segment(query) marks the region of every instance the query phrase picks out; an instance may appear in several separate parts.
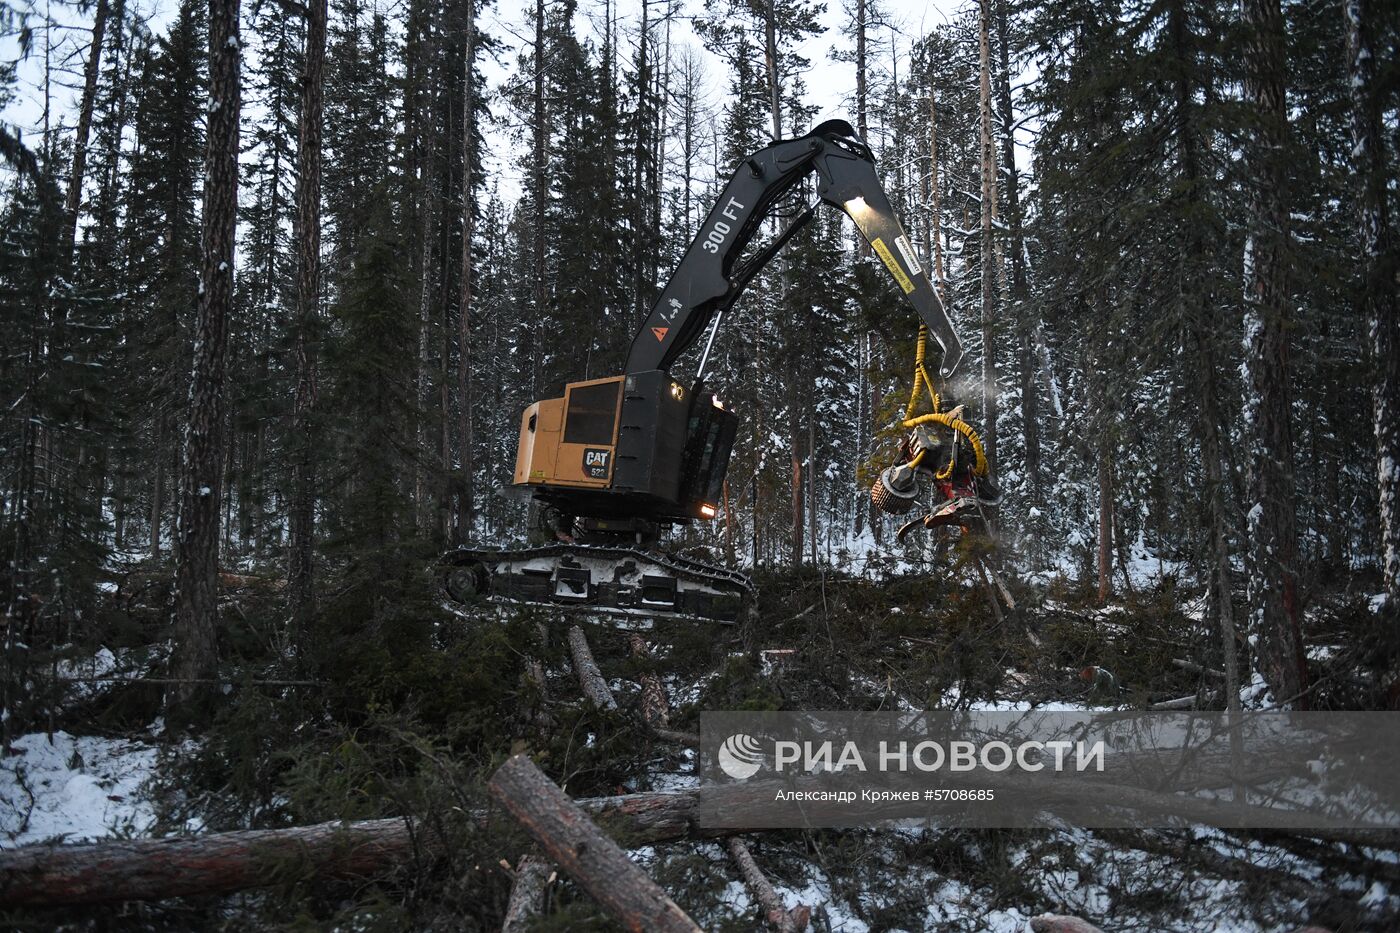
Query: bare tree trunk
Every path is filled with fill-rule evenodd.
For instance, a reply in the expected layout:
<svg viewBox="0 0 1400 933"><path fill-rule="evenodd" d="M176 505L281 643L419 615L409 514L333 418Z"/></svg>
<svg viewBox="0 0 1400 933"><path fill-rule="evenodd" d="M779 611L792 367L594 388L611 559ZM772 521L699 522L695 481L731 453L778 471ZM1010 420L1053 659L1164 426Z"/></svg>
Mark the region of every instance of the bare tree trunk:
<svg viewBox="0 0 1400 933"><path fill-rule="evenodd" d="M791 498L791 546L792 568L801 569L804 549L804 510L802 458L796 444L798 430L796 424L797 418L795 414L790 419L794 424L790 425L790 454L791 476L790 486Z"/></svg>
<svg viewBox="0 0 1400 933"><path fill-rule="evenodd" d="M476 0L468 0L467 6L463 135L463 177L461 282L457 342L458 365L457 374L457 475L452 542L460 547L471 541L474 522L473 480L474 476L472 370L470 331L473 306L473 243L475 231L474 166L475 108L476 104L474 74L476 51Z"/></svg>
<svg viewBox="0 0 1400 933"><path fill-rule="evenodd" d="M1209 297L1187 291L1198 287L1194 276L1184 268L1177 276L1178 300L1195 341L1199 400L1198 413L1201 458L1206 482L1205 494L1212 559L1212 581L1216 596L1214 605L1220 641L1227 711L1240 710L1240 681L1238 663L1237 638L1224 485L1222 423L1215 355L1216 339L1210 328L1214 303ZM1181 168L1189 207L1194 215L1199 199L1201 135L1194 117L1193 95L1182 69L1176 75L1176 101L1181 137ZM1168 26L1179 65L1184 67L1188 61L1186 12L1180 0L1173 0L1168 7ZM1207 261L1207 249L1198 232L1200 228L1192 226L1184 252L1187 262ZM1237 731L1232 734L1232 740L1240 739Z"/></svg>
<svg viewBox="0 0 1400 933"><path fill-rule="evenodd" d="M237 206L240 102L239 0L209 0L210 97L205 161L201 274L196 318L192 382L185 435L178 521L173 676L194 681L213 675L217 660L217 574L223 444L225 361L229 318L232 312ZM194 699L195 685L176 685L168 696L174 707Z"/></svg>
<svg viewBox="0 0 1400 933"><path fill-rule="evenodd" d="M1307 671L1302 639L1295 564L1297 555L1289 381L1289 320L1285 255L1289 226L1286 165L1288 137L1285 91L1284 29L1279 0L1242 0L1246 99L1252 105L1254 125L1245 146L1250 202L1245 261L1246 424L1248 428L1249 476L1250 603L1252 627L1261 645L1259 661L1276 700L1306 706Z"/></svg>
<svg viewBox="0 0 1400 933"><path fill-rule="evenodd" d="M1397 274L1400 270L1395 234L1390 224L1386 185L1389 177L1382 126L1381 99L1376 79L1376 13L1370 0L1343 0L1351 110L1352 150L1356 173L1358 220L1363 253L1362 294L1370 336L1373 365L1377 368L1373 393L1373 426L1377 448L1377 477L1381 532L1380 548L1385 589L1392 615L1400 611L1400 307L1397 303Z"/></svg>
<svg viewBox="0 0 1400 933"><path fill-rule="evenodd" d="M64 253L71 262L74 245L88 150L88 145L109 7L107 0L97 0L94 16L91 44L84 69L84 82L73 146L72 163L65 205Z"/></svg>
<svg viewBox="0 0 1400 933"><path fill-rule="evenodd" d="M546 48L545 39L545 25L546 9L545 0L535 0L535 32L533 46L534 67L533 82L532 142L533 146L532 195L534 200L533 239L534 314L538 320L545 314L547 301L546 284L545 228L547 215L548 192L546 186L546 173L548 130L544 77Z"/></svg>
<svg viewBox="0 0 1400 933"><path fill-rule="evenodd" d="M320 213L323 113L323 69L326 42L327 0L308 0L301 108L298 138L296 195L298 256L296 359L297 379L293 411L293 437L297 445L292 505L290 511L289 594L299 640L304 636L314 601L313 554L315 511L315 463L314 418L318 392L319 307L320 285Z"/></svg>
<svg viewBox="0 0 1400 933"><path fill-rule="evenodd" d="M1097 557L1097 591L1099 604L1104 605L1112 594L1112 567L1114 512L1112 468L1110 448L1106 440L1100 439L1097 450L1097 470L1099 505Z"/></svg>
<svg viewBox="0 0 1400 933"><path fill-rule="evenodd" d="M1025 267L1025 247L1014 134L1014 109L1009 70L1009 0L997 0L996 16L999 57L997 76L998 105L1001 111L1002 161L1005 167L1007 209L1011 254L1011 298L1016 315L1016 327L1020 334L1019 347L1020 390L1022 406L1022 429L1024 441L1025 472L1030 482L1031 505L1039 509L1044 504L1044 493L1041 472L1041 444L1038 406L1039 402L1035 384L1031 332L1039 322L1031 320L1027 274Z"/></svg>
<svg viewBox="0 0 1400 933"><path fill-rule="evenodd" d="M151 473L151 489L149 507L149 552L152 560L159 560L162 550L163 484L163 456L165 417L163 413L158 412L155 418L154 457Z"/></svg>
<svg viewBox="0 0 1400 933"><path fill-rule="evenodd" d="M983 357L983 435L990 475L996 475L997 409L997 379L995 355L996 293L996 279L993 218L997 191L995 146L992 121L989 30L991 0L979 0L980 130L981 210L981 244L980 257Z"/></svg>
<svg viewBox="0 0 1400 933"><path fill-rule="evenodd" d="M627 929L639 933L700 933L700 929L628 855L590 820L586 812L547 777L525 755L516 755L499 767L487 787L559 867Z"/></svg>
<svg viewBox="0 0 1400 933"><path fill-rule="evenodd" d="M646 130L645 110L649 79L651 40L649 10L651 0L642 0L638 38L637 65L638 110L633 155L632 255L634 320L634 329L640 327L648 312L646 298L648 290L646 257L653 247L647 238L648 223L647 184L646 166L650 151Z"/></svg>
<svg viewBox="0 0 1400 933"><path fill-rule="evenodd" d="M807 422L807 444L808 458L807 489L808 535L810 542L812 566L817 566L819 560L818 543L817 477L818 471L816 460L816 439L815 428L816 414L814 408L815 392L808 401Z"/></svg>
<svg viewBox="0 0 1400 933"><path fill-rule="evenodd" d="M765 37L765 64L773 133L774 139L782 139L783 129L781 99L781 88L777 68L778 52L776 34L776 17L774 0L764 0L763 6Z"/></svg>
<svg viewBox="0 0 1400 933"><path fill-rule="evenodd" d="M931 203L930 208L930 244L931 260L935 275L934 284L940 299L947 308L948 302L946 294L942 238L943 232L941 221L941 185L938 160L937 105L932 75L930 75L929 94L929 140L930 162L929 183Z"/></svg>

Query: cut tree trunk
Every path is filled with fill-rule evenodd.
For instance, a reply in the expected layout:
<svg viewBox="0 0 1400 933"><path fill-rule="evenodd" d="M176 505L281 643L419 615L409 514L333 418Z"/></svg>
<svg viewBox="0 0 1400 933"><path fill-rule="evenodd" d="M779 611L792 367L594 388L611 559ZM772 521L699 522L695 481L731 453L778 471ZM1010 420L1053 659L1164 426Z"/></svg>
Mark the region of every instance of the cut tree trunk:
<svg viewBox="0 0 1400 933"><path fill-rule="evenodd" d="M188 895L214 895L282 883L290 877L353 878L385 872L419 852L431 855L440 851L444 842L427 824L408 818L397 817L266 830L244 830L193 837L108 841L78 845L33 845L0 851L0 909L155 900ZM705 829L698 827L699 793L695 789L668 793L647 793L580 799L575 806L607 830L621 845L633 848L686 838L715 838L746 831L743 827ZM733 814L764 814L772 805L774 785L763 783L709 788L710 808ZM1393 829L1338 829L1297 830L1296 836L1350 845L1394 849L1398 841ZM1109 806L1158 807L1162 797L1150 791L1101 783L1095 788ZM1216 809L1212 802L1181 800L1175 804L1183 817L1205 822ZM968 778L992 786L1014 779L1000 774L991 778ZM486 812L463 814L470 821L485 823Z"/></svg>
<svg viewBox="0 0 1400 933"><path fill-rule="evenodd" d="M524 855L518 863L501 933L519 933L527 928L535 917L543 912L547 888L554 875L554 866L549 860L535 855Z"/></svg>
<svg viewBox="0 0 1400 933"><path fill-rule="evenodd" d="M599 709L617 710L617 704L593 657L592 653L582 629L576 625L570 628L569 639L572 660L583 694Z"/></svg>
<svg viewBox="0 0 1400 933"><path fill-rule="evenodd" d="M727 849L746 885L758 903L765 919L780 933L801 933L809 927L811 909L802 904L790 911L786 909L780 897L754 860L746 845L736 837L731 837L727 844Z"/></svg>
<svg viewBox="0 0 1400 933"><path fill-rule="evenodd" d="M442 841L424 823L397 817L266 830L243 830L192 837L107 841L78 845L34 845L0 851L0 909L163 899L191 895L215 895L284 882L295 865L302 875L329 878L361 877L381 872L409 858L417 847L428 853L437 851ZM652 793L584 799L576 803L628 845L639 846L695 835L696 793ZM480 812L470 818L484 820Z"/></svg>
<svg viewBox="0 0 1400 933"><path fill-rule="evenodd" d="M627 855L625 851L590 820L586 812L536 767L527 756L516 755L499 767L487 787L559 867L627 929L643 933L699 933L700 929Z"/></svg>

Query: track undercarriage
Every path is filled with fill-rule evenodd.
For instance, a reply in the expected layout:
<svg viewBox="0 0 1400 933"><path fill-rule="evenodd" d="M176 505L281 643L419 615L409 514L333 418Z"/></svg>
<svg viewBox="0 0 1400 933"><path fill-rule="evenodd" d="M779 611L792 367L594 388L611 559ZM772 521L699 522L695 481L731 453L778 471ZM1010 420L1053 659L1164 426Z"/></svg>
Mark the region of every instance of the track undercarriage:
<svg viewBox="0 0 1400 933"><path fill-rule="evenodd" d="M481 601L548 605L614 615L685 618L729 624L740 621L750 601L752 586L745 574L712 564L670 554L637 543L635 537L595 535L586 540L560 540L532 547L497 549L464 548L448 552L441 560L442 580L447 597L463 605Z"/></svg>

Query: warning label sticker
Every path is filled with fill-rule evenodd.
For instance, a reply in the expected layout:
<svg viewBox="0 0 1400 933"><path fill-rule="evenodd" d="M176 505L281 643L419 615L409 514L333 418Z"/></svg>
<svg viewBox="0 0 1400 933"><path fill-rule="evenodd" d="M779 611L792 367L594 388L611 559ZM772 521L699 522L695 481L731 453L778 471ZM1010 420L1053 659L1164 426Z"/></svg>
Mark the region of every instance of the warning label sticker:
<svg viewBox="0 0 1400 933"><path fill-rule="evenodd" d="M906 237L902 235L896 238L896 245L901 255L904 259L912 273L916 275L920 274L922 270L917 258Z"/></svg>
<svg viewBox="0 0 1400 933"><path fill-rule="evenodd" d="M874 249L904 292L909 295L914 289L914 284L899 263L887 245L881 238L877 238L871 243Z"/></svg>

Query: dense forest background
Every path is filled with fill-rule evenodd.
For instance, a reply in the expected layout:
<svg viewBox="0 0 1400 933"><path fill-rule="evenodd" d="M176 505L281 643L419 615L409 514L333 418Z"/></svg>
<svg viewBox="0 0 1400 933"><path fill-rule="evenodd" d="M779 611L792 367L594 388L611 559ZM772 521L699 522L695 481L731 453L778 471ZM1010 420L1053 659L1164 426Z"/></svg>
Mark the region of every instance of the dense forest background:
<svg viewBox="0 0 1400 933"><path fill-rule="evenodd" d="M743 154L813 122L802 49L822 33L817 4L801 0L611 3L536 0L518 33L479 0L184 2L155 29L137 2L97 0L0 12L15 60L0 73L6 105L42 115L38 135L5 125L0 290L5 350L0 362L0 538L11 686L30 647L78 639L115 565L174 575L177 670L192 678L213 669L217 573L257 573L286 580L291 654L312 621L330 611L394 615L397 595L447 545L520 541L528 530L524 505L495 493L510 477L520 409L571 380L611 374L714 194ZM1209 592L1209 619L1250 636L1251 659L1282 698L1300 694L1298 620L1317 589L1342 584L1397 594L1396 268L1397 8L1378 2L981 0L921 34L876 0L848 0L830 53L855 88L848 105L971 350L950 394L970 405L1005 493L998 534L1020 574L1081 580L1102 598L1132 585L1131 566L1149 560ZM744 418L721 520L686 530L675 544L758 569L813 564L858 573L932 559L926 541L900 548L866 496L871 469L890 457L917 323L843 217L829 213L801 233L723 324L710 378Z"/></svg>
<svg viewBox="0 0 1400 933"><path fill-rule="evenodd" d="M1394 708L1400 705L1400 244L1395 230L1400 124L1400 4L1366 0L973 0L935 11L887 0L661 0L186 0L158 9L145 0L0 1L0 841L26 849L91 836L184 836L384 817L414 817L414 844L339 882L280 856L238 882L260 892L1 915L20 929L500 929L531 843L490 811L485 780L510 755L526 753L574 798L691 790L699 710ZM507 495L522 408L573 380L611 375L716 193L748 151L847 116L873 148L886 187L970 351L944 398L967 405L1004 491L991 555L955 531L896 542L892 522L869 507L869 479L895 455L917 332L916 316L841 214L822 212L759 277L719 330L707 378L743 420L718 520L682 529L666 546L753 573L756 611L733 628L663 620L633 632L543 608L446 603L435 566L445 548L525 542L532 517ZM807 904L817 930L1022 930L1034 910L1067 910L1120 930L1394 930L1400 913L1394 842L1188 826L1149 831L957 830L747 833L788 906ZM755 930L764 914L735 879L735 848L693 835L632 853L708 930ZM540 885L537 929L615 929L582 890L562 880ZM977 586L978 560L999 569L1007 587ZM790 217L812 197L801 190L777 212Z"/></svg>

